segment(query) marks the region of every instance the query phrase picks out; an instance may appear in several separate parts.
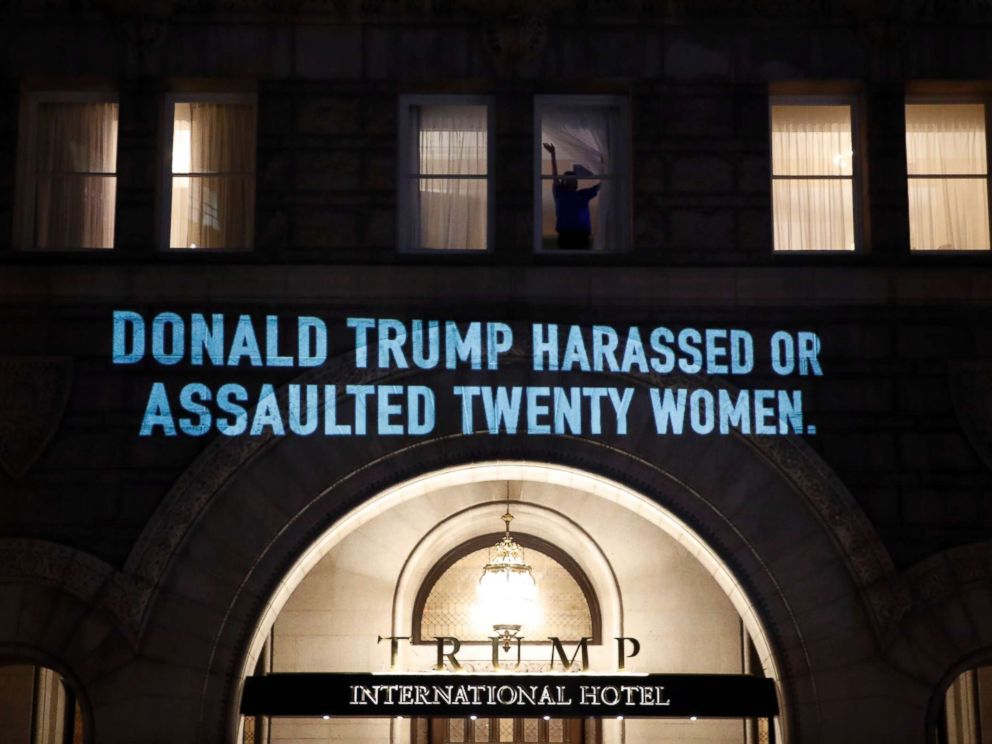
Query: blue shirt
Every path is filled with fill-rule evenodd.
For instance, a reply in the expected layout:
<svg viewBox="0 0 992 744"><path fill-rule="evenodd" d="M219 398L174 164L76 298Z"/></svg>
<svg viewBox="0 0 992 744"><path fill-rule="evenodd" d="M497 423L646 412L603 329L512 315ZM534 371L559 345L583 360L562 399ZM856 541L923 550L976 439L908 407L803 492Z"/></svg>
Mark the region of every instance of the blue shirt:
<svg viewBox="0 0 992 744"><path fill-rule="evenodd" d="M564 230L580 230L591 234L591 223L589 203L599 193L600 183L588 188L572 191L554 183L552 191L555 200L556 222L556 230L560 232Z"/></svg>

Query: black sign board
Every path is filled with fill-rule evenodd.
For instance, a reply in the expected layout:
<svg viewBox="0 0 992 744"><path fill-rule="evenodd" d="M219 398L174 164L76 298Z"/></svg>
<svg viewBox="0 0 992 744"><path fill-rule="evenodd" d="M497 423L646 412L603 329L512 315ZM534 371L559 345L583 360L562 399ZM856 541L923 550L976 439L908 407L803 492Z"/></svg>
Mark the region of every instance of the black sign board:
<svg viewBox="0 0 992 744"><path fill-rule="evenodd" d="M552 674L386 674L282 673L247 677L240 710L244 715L369 717L392 716L465 717L472 715L495 717L583 717L587 716L735 718L776 716L778 709L774 684L770 679L741 675L685 674L628 674L603 676L580 673Z"/></svg>

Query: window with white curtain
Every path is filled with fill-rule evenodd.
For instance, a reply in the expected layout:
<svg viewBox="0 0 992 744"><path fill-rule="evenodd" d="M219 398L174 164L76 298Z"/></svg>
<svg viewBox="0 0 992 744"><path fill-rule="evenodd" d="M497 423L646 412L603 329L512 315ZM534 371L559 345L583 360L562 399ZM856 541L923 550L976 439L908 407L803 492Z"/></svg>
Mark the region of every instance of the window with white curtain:
<svg viewBox="0 0 992 744"><path fill-rule="evenodd" d="M253 97L235 96L197 96L170 100L171 146L169 181L166 190L169 200L168 247L172 249L213 249L246 250L252 246L255 191L255 106Z"/></svg>
<svg viewBox="0 0 992 744"><path fill-rule="evenodd" d="M774 247L775 251L853 251L856 247L855 151L852 106L850 102L795 99L781 100L772 99L771 110L772 187Z"/></svg>
<svg viewBox="0 0 992 744"><path fill-rule="evenodd" d="M612 96L540 96L535 101L535 248L539 251L578 251L615 252L626 250L628 238L628 194L629 160L628 110L626 99Z"/></svg>
<svg viewBox="0 0 992 744"><path fill-rule="evenodd" d="M104 95L88 94L39 94L28 97L22 137L21 187L18 194L18 244L25 249L64 249L113 248L117 176L118 104Z"/></svg>
<svg viewBox="0 0 992 744"><path fill-rule="evenodd" d="M486 251L489 245L491 203L490 173L489 104L482 98L418 96L401 98L400 246L407 251Z"/></svg>
<svg viewBox="0 0 992 744"><path fill-rule="evenodd" d="M990 246L986 111L984 103L910 102L905 107L907 167L911 249L915 251L948 250L988 250Z"/></svg>

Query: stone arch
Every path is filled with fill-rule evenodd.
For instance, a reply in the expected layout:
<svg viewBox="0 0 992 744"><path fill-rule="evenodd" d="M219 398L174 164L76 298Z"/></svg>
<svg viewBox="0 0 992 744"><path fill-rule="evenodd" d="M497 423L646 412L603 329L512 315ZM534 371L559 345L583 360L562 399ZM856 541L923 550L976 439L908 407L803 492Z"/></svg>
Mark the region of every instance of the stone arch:
<svg viewBox="0 0 992 744"><path fill-rule="evenodd" d="M570 558L589 585L598 617L593 620L594 624L598 621L602 639L623 634L623 614L622 593L611 566L602 549L582 526L558 511L516 500L512 507L519 516L539 516L541 520L540 536L552 544L565 544L563 538L573 545L580 560ZM416 610L416 599L441 555L465 542L468 537L480 534L491 519L484 522L479 518L485 509L491 518L493 504L481 504L461 511L438 525L422 538L403 566L394 594L391 632L395 635L405 633L410 629L412 613Z"/></svg>
<svg viewBox="0 0 992 744"><path fill-rule="evenodd" d="M958 677L965 672L980 666L992 666L992 646L975 651L958 660L939 681L934 689L926 709L926 744L938 744L939 740L934 734L941 725L941 714L944 704L945 696L951 686Z"/></svg>
<svg viewBox="0 0 992 744"><path fill-rule="evenodd" d="M617 482L579 470L546 462L520 462L504 460L493 462L473 462L433 471L408 479L369 498L335 521L331 528L311 538L304 553L284 569L282 582L268 599L264 612L246 643L247 655L235 679L242 679L252 671L273 624L292 594L309 572L348 536L392 509L421 498L469 484L513 482L524 488L528 484L553 485L606 502L636 515L675 541L704 568L732 605L752 638L765 674L778 681L783 678L755 602L720 556L679 518ZM393 608L394 623L409 610L409 599L436 553L432 550L476 532L481 520L489 523L481 512L503 502L480 502L444 518L420 542L409 557L398 580L396 592L400 599ZM624 634L620 589L609 560L594 545L584 564L591 567L599 589L608 598L609 621L616 635ZM575 540L580 529L572 520L549 509L517 503L517 516L541 516L542 534L565 544ZM601 665L613 648L598 648L592 653ZM782 729L788 730L788 710L782 710ZM406 634L407 628L393 626L394 634ZM590 538L579 535L579 544L588 546Z"/></svg>
<svg viewBox="0 0 992 744"><path fill-rule="evenodd" d="M36 667L43 667L57 672L70 687L78 705L82 720L83 741L87 744L95 743L94 724L91 704L86 688L63 661L33 647L28 647L15 644L0 643L0 667L11 665L30 665Z"/></svg>
<svg viewBox="0 0 992 744"><path fill-rule="evenodd" d="M486 642L487 635L477 634L471 638L463 627L472 609L473 596L468 592L455 594L453 588L468 573L473 586L478 583L480 575L479 567L485 564L493 548L505 533L491 532L470 538L452 548L435 561L428 574L422 577L415 595L411 613L398 612L394 606L391 634L398 634L400 627L410 627L412 644L431 643L438 635L455 635L464 643L477 644ZM529 631L528 640L543 639L552 634L566 638L589 637L591 645L601 645L603 641L601 615L597 593L585 573L571 555L555 544L526 532L516 531L512 537L523 551L523 559L531 568L535 587L548 586L557 597L562 597L569 610L567 617L561 618L566 626ZM441 622L432 619L440 613L454 613L459 624L458 631L437 629ZM535 617L542 619L547 615L545 607ZM403 620L403 626L397 625L396 619ZM537 577L542 574L547 577L542 581Z"/></svg>
<svg viewBox="0 0 992 744"><path fill-rule="evenodd" d="M779 668L791 738L820 729L826 715L818 670L840 658L871 653L897 617L899 596L891 591L892 563L860 508L827 466L796 437L659 437L652 431L649 407L632 415L628 437L493 437L484 432L461 434L457 411L440 413L434 436L417 441L394 438L266 438L216 441L181 479L150 522L125 565L136 581L156 587L140 610L143 644L157 654L174 628L198 622L198 637L189 641L203 671L202 693L196 722L176 718L178 737L228 741L249 641L272 596L295 579L300 556L343 515L396 484L429 473L474 463L510 460L545 463L599 474L648 498L684 521L725 564L767 629ZM382 375L353 367L353 358L345 357L301 380L342 384L413 381L442 389L451 381L436 373ZM613 374L612 383L639 387L683 384L716 389L714 381ZM523 354L516 350L501 372L500 385L535 383ZM604 375L574 374L562 385L603 384ZM196 614L183 606L198 602Z"/></svg>
<svg viewBox="0 0 992 744"><path fill-rule="evenodd" d="M93 743L101 715L100 701L107 694L112 700L121 693L106 678L106 659L131 659L135 652L133 629L128 626L128 603L131 591L127 581L112 566L89 554L58 543L28 539L0 539L0 664L26 663L54 670L69 683L79 703L83 721L84 741Z"/></svg>
<svg viewBox="0 0 992 744"><path fill-rule="evenodd" d="M912 723L917 731L928 737L937 721L945 692L956 677L968 668L992 663L992 626L986 621L992 608L992 540L954 548L930 557L906 570L894 581L905 600L899 624L891 643L886 649L886 656L905 676L908 694L916 703L915 710L926 712L924 717Z"/></svg>

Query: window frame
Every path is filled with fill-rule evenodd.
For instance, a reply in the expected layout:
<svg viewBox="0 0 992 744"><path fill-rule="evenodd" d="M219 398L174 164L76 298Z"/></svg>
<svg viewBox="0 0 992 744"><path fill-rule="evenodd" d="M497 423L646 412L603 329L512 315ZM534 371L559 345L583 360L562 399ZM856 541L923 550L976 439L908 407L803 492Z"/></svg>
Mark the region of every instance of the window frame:
<svg viewBox="0 0 992 744"><path fill-rule="evenodd" d="M771 94L768 98L768 140L769 196L771 212L771 253L775 256L797 257L804 256L845 256L867 254L866 219L868 208L864 191L866 146L861 96L857 93L805 93ZM846 105L850 107L851 115L852 173L850 178L852 185L852 217L854 246L853 250L840 249L788 250L775 247L775 221L774 184L776 177L774 170L773 129L773 106L818 105L827 106ZM847 176L810 176L811 179L821 178L825 180L847 180ZM797 178L785 176L784 179Z"/></svg>
<svg viewBox="0 0 992 744"><path fill-rule="evenodd" d="M461 256L488 255L494 253L495 233L495 186L494 171L495 161L494 130L495 116L492 96L484 95L452 94L403 94L399 96L397 178L397 252L401 254L424 256L441 256L454 255ZM412 238L412 222L414 205L411 201L407 187L407 180L417 177L412 172L408 154L412 145L410 137L411 110L415 107L432 106L475 106L482 105L486 107L486 171L485 180L487 189L486 208L486 246L483 250L468 248L422 248Z"/></svg>
<svg viewBox="0 0 992 744"><path fill-rule="evenodd" d="M12 244L17 252L43 253L103 253L115 250L117 241L117 199L120 182L120 101L118 92L109 90L53 90L28 91L22 95L21 108L19 115L19 128ZM39 104L49 102L76 103L112 103L118 106L118 141L115 156L115 196L113 241L110 247L76 246L62 246L54 248L43 248L36 245L37 226L36 217L37 178L36 166L38 119Z"/></svg>
<svg viewBox="0 0 992 744"><path fill-rule="evenodd" d="M257 94L242 92L175 92L165 95L160 130L162 134L159 150L161 154L159 187L160 193L157 202L159 213L157 217L158 227L159 251L170 255L202 254L220 255L251 253L254 249L256 230L258 124L258 109ZM172 186L173 174L172 170L175 109L177 104L202 102L221 104L247 104L251 106L254 118L254 127L252 148L254 188L253 199L249 212L252 240L250 245L231 247L193 248L171 247Z"/></svg>
<svg viewBox="0 0 992 744"><path fill-rule="evenodd" d="M906 220L908 253L913 256L965 256L976 257L992 255L992 96L985 94L956 94L942 95L935 93L906 93L903 102L903 154L906 165L906 179L907 211ZM964 174L952 175L912 175L908 173L908 149L906 145L906 132L905 107L909 105L960 104L978 104L982 104L984 109L986 162L986 171L985 175L990 235L990 248L967 249L913 249L911 240L910 211L908 200L909 181L914 178L977 178L977 176Z"/></svg>
<svg viewBox="0 0 992 744"><path fill-rule="evenodd" d="M628 96L616 94L576 95L535 95L533 105L533 186L534 190L533 207L533 254L544 256L601 256L627 253L631 250L632 218L632 142L630 118L630 101ZM546 107L569 105L583 106L616 106L619 112L620 150L619 160L624 167L614 176L618 191L619 204L617 210L620 228L619 246L606 250L545 248L543 244L543 196L541 167L542 157L542 112Z"/></svg>

